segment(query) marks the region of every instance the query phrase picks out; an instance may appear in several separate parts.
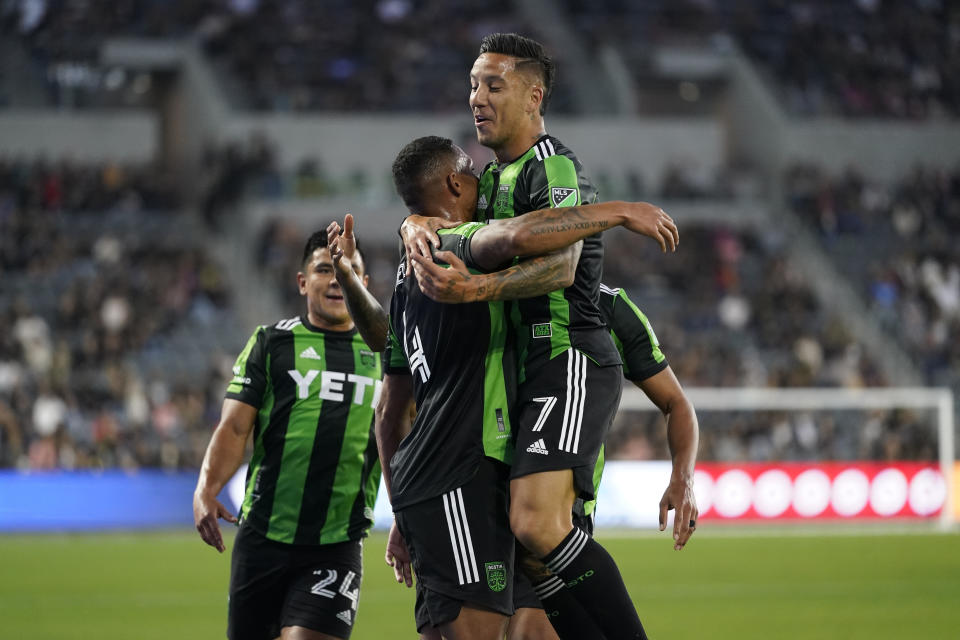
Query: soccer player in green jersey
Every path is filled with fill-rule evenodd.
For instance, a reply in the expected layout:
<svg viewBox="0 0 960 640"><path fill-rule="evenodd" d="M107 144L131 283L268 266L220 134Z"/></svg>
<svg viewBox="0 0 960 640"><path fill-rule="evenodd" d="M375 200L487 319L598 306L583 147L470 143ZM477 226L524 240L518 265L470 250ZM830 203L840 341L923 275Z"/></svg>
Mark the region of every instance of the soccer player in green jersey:
<svg viewBox="0 0 960 640"><path fill-rule="evenodd" d="M531 291L515 306L521 364L516 449L511 474L510 524L520 543L547 567L533 578L538 585L557 575L575 599L609 640L646 638L645 632L614 560L601 546L572 523L573 507L594 498L593 471L619 402L620 356L607 333L597 305L602 264L602 244L598 233L571 247L565 257L576 273L573 283L545 294ZM573 153L555 137L547 135L543 118L553 85L555 67L539 43L515 34L493 34L484 38L470 74L470 102L479 141L494 151L496 158L481 174L477 210L482 219L510 218L548 207L571 207L596 200L596 192ZM430 233L405 231L406 250L428 257L424 235L435 247L440 241ZM435 299L444 302L464 301L455 293ZM485 291L477 300L497 299L495 292ZM685 539L690 525L681 521L680 537ZM676 246L672 236L662 249Z"/></svg>
<svg viewBox="0 0 960 640"><path fill-rule="evenodd" d="M316 232L307 240L297 281L306 302L305 314L257 328L237 359L223 405L221 417L208 446L194 496L194 520L203 540L221 552L225 549L217 518L240 523L232 554L227 636L232 640L324 640L349 638L356 615L362 574L361 543L372 523L373 508L381 475L372 423L381 387L381 360L360 337L345 306L343 292L336 280L325 232ZM215 498L239 467L252 433L253 448L239 520ZM359 252L351 265L362 285L368 282Z"/></svg>
<svg viewBox="0 0 960 640"><path fill-rule="evenodd" d="M698 511L693 490L693 476L698 444L699 430L695 411L667 361L652 326L643 312L636 306L623 289L612 288L600 284L599 309L623 361L623 376L634 383L662 412L667 424L668 445L672 462L671 478L659 504L660 531L666 529L668 510L675 510L673 529L674 549L681 550L694 532ZM530 639L549 640L556 637L551 626L562 631L560 640L576 640L582 638L602 640L603 634L590 619L577 613L576 606L558 578L551 578L537 584L536 594L549 612L530 599L521 580L515 587L516 614L511 618L507 636L508 640ZM574 523L592 536L596 500L585 503ZM605 457L602 451L594 473L595 494L599 488ZM685 533L681 536L681 523L686 523Z"/></svg>
<svg viewBox="0 0 960 640"><path fill-rule="evenodd" d="M417 624L422 633L439 628L446 637L498 637L512 603L509 590L492 595L479 583L476 569L465 574L461 566L475 567L475 558L493 554L508 568L502 578L510 581L512 551L495 551L509 528L506 517L486 523L485 546L467 534L470 542L452 545L436 538L437 521L446 518L452 532L454 527L446 501L441 512L440 497L457 492L456 529L469 531L473 513L482 522L498 512L494 505L483 506L484 497L506 496L506 475L492 473L497 465L477 460L508 460L503 437L510 432L513 378L511 341L504 337L503 303L472 305L438 305L423 296L401 262L391 312L393 328L386 356L387 370L377 424L378 440L398 524L411 544L418 575ZM516 256L553 250L617 223L639 232L659 236L658 223L670 219L657 207L644 203L610 203L572 209L563 216L549 209L518 219L499 221L491 225L463 222L474 217L477 182L469 158L448 139L431 137L415 140L400 153L394 167L396 185L411 211L435 211L460 225L440 232L443 243L436 257L489 271ZM371 344L379 344L383 312L346 266L353 251L352 217L346 217L342 238L338 224L327 229L348 304ZM418 418L409 432L405 418L411 389L417 393ZM407 562L393 532L388 557L391 564ZM397 578L409 580L409 570L400 566ZM427 265L415 257L418 269Z"/></svg>

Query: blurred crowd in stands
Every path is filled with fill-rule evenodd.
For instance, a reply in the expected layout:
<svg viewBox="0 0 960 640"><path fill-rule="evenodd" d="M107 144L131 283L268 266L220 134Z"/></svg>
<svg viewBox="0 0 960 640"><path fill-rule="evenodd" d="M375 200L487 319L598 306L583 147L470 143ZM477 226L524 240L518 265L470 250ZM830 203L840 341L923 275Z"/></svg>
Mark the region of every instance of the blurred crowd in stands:
<svg viewBox="0 0 960 640"><path fill-rule="evenodd" d="M917 119L960 116L960 11L955 3L945 0L906 0L894 2L878 0L857 0L853 2L753 2L758 8L751 14L737 16L736 34L751 57L768 68L782 85L787 105L792 112L805 115L838 114L851 117L885 117Z"/></svg>
<svg viewBox="0 0 960 640"><path fill-rule="evenodd" d="M202 160L196 216L164 167L116 162L88 164L0 157L0 390L0 467L45 468L132 467L196 468L215 423L229 366L240 347L231 328L237 297L210 251L209 237L229 223L224 217L248 194L279 200L362 193L389 179L359 171L333 179L320 160L303 160L291 173L278 170L270 140L255 136L245 143L211 147ZM476 3L465 0L188 0L0 1L0 107L22 80L36 77L49 104L80 107L148 103L159 83L151 73L103 66L100 47L108 36L192 38L205 50L227 95L239 106L270 111L463 112L468 70L484 33L515 30L547 39L509 0ZM960 8L945 0L818 2L686 0L566 0L557 4L599 69L603 47L618 48L636 84L649 80L656 45L690 45L720 52L735 42L759 65L793 114L920 119L960 116ZM791 265L789 242L777 227L761 230L702 224L683 226L681 249L676 254L638 253L634 239L612 232L607 239L605 284L625 287L654 324L671 365L685 386L838 387L882 386L889 381L838 311L819 300L808 277ZM911 356L929 384L960 386L960 170L920 168L889 184L868 180L853 169L832 176L815 166L797 165L784 178L786 205L814 230L841 273L849 278L885 329ZM922 411L702 414L702 460L848 458L933 459L935 441L932 420ZM676 162L652 186L633 168L595 178L605 198L715 200L761 195L755 176L739 166L712 175L692 161ZM254 260L286 307L264 321L303 310L294 280L306 231L278 216L259 231ZM647 458L666 455L662 418L652 412L622 412L610 441L610 457ZM396 245L363 245L373 293L385 304L390 299L397 259ZM561 74L550 112L573 112L573 77ZM546 39L562 70L571 47ZM23 60L32 67L18 76L13 68Z"/></svg>
<svg viewBox="0 0 960 640"><path fill-rule="evenodd" d="M854 0L846 2L755 0L728 2L717 0L658 0L634 3L627 0L564 0L565 11L594 50L613 45L623 54L641 90L656 66L654 56L659 45L699 48L721 54L729 49L731 39L767 72L792 113L800 115L833 115L917 119L960 116L960 8L946 0Z"/></svg>
<svg viewBox="0 0 960 640"><path fill-rule="evenodd" d="M960 381L960 243L960 166L950 170L918 167L899 180L887 185L866 179L853 168L839 175L828 175L814 167L801 165L788 171L785 188L789 206L819 233L827 250L861 291L871 310L889 332L907 348L929 381L934 384L955 385Z"/></svg>
<svg viewBox="0 0 960 640"><path fill-rule="evenodd" d="M0 161L0 320L9 330L0 335L0 465L30 468L139 467L196 468L217 417L225 378L243 335L213 337L236 313L223 269L210 256L203 221L184 212L170 180L159 167L109 163L89 165L4 160ZM674 371L685 386L856 387L886 385L882 371L838 313L820 301L806 275L791 265L787 240L778 228L753 229L701 223L684 225L680 250L664 256L652 244L638 255L636 238L613 231L606 236L605 284L625 288L651 321ZM826 247L841 260L856 248L864 293L937 383L937 371L958 371L957 339L960 261L949 239L957 234L960 173L918 170L894 186L875 185L851 172L833 177L802 165L791 171L786 180L789 205L821 232ZM713 412L705 416L701 459L932 459L935 443L934 423L923 411L789 413ZM246 144L213 148L206 154L203 203L224 203L275 173L269 143L252 139ZM259 231L254 260L282 299L276 318L301 312L303 303L294 284L306 231L278 216ZM625 411L619 416L609 444L611 458L660 458L666 453L662 420L656 413ZM362 244L374 294L387 305L398 259L396 244ZM721 194L682 192L679 197L716 197Z"/></svg>
<svg viewBox="0 0 960 640"><path fill-rule="evenodd" d="M160 167L114 163L32 162L0 157L0 327L0 463L2 468L196 467L219 408L224 376L219 370L229 369L206 334L220 332L220 322L228 321L231 295L222 269L209 257L191 219L178 213L178 195Z"/></svg>
<svg viewBox="0 0 960 640"><path fill-rule="evenodd" d="M788 240L780 229L770 228L761 231L739 230L717 224L682 227L680 248L672 255L647 250L638 259L636 241L624 234L607 233L604 281L610 286L624 286L651 321L667 359L684 387L868 387L889 384L879 367L839 313L819 301L807 275L790 265ZM755 412L698 412L702 428L700 460L760 460L935 459L936 435L932 412L893 411ZM623 411L618 417L608 445L611 459L662 458L668 454L663 421L657 412Z"/></svg>
<svg viewBox="0 0 960 640"><path fill-rule="evenodd" d="M118 2L99 0L62 5L52 0L36 0L26 3L10 3L0 18L0 34L21 41L38 68L46 69L48 90L56 103L62 93L60 84L70 83L73 106L101 103L92 94L119 84L117 76L98 64L99 47L108 36L195 38L222 73L222 87L241 107L281 111L325 110L344 111L465 111L468 73L483 34L499 31L537 32L517 15L511 0L492 0L480 4L463 0L329 0L321 3L308 0L172 0L164 2ZM554 106L558 111L566 107L565 90L560 88ZM68 64L73 74L59 73Z"/></svg>
<svg viewBox="0 0 960 640"><path fill-rule="evenodd" d="M462 111L465 107L466 75L484 33L518 30L544 39L562 66L570 48L527 22L511 0L493 0L483 3L443 0L174 0L151 2L92 0L81 3L36 0L0 3L0 38L19 43L44 78L53 103L77 106L111 104L96 93L124 92L126 104L151 93L151 75L100 66L97 49L107 36L195 38L214 61L225 90L240 106L261 110L408 111ZM590 65L600 65L603 47L618 49L640 93L657 91L656 46L691 46L721 54L735 42L770 75L788 107L795 114L918 119L960 115L960 9L946 0L820 2L771 0L724 2L717 0L567 0L554 6L563 21L584 42ZM714 80L691 76L679 84L682 100L671 103L676 108L717 92ZM575 79L561 73L552 108L553 113L571 111ZM678 78L667 83L675 91Z"/></svg>

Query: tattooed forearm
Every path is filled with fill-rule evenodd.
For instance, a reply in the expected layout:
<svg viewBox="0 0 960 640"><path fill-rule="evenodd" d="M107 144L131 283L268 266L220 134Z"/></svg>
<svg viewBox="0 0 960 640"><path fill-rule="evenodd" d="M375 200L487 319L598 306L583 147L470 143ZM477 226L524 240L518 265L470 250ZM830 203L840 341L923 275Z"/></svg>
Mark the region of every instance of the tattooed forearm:
<svg viewBox="0 0 960 640"><path fill-rule="evenodd" d="M341 286L348 311L355 324L360 335L371 349L378 352L385 348L388 329L388 321L386 313L380 304L362 284L357 277L338 278Z"/></svg>
<svg viewBox="0 0 960 640"><path fill-rule="evenodd" d="M368 293L354 305L348 304L348 309L354 321L361 336L371 349L378 352L382 351L385 347L388 330L388 320L387 315L380 304Z"/></svg>
<svg viewBox="0 0 960 640"><path fill-rule="evenodd" d="M564 223L550 224L545 222L531 227L529 231L532 235L541 235L553 233L561 233L573 230L592 230L600 232L610 228L610 224L606 221L600 220L595 221L573 222Z"/></svg>
<svg viewBox="0 0 960 640"><path fill-rule="evenodd" d="M558 208L540 211L535 215L515 218L511 221L518 227L525 228L532 235L541 235L551 233L560 233L572 230L591 230L599 232L611 227L611 221L588 214L581 206Z"/></svg>
<svg viewBox="0 0 960 640"><path fill-rule="evenodd" d="M528 259L504 270L476 277L479 281L474 295L475 301L510 300L526 298L545 294L570 285L577 260L573 259L571 268L569 251Z"/></svg>

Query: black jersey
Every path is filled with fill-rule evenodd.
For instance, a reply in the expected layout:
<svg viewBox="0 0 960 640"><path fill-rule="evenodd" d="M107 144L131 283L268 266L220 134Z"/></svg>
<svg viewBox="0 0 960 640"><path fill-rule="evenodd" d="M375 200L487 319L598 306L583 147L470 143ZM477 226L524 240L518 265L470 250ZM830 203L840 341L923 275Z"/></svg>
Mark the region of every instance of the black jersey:
<svg viewBox="0 0 960 640"><path fill-rule="evenodd" d="M472 478L483 456L509 463L513 448L510 410L515 398L516 358L503 302L456 304L436 303L421 292L414 276L405 274L405 259L401 259L390 309L390 334L384 356L386 373L409 373L413 379L417 413L411 432L402 440L390 463L393 510L440 495L465 484ZM455 228L440 231L441 249L455 252L468 266L472 264L467 240L482 224L468 223Z"/></svg>
<svg viewBox="0 0 960 640"><path fill-rule="evenodd" d="M518 343L527 367L537 358L553 358L573 346L602 366L620 363L619 357L607 333L598 308L598 290L602 270L603 248L600 233L585 238L573 285L567 288L520 301L517 305ZM491 163L483 170L478 190L477 217L482 220L507 218L542 209L596 203L597 191L588 178L583 175L582 166L573 153L554 137L544 135L525 153L510 163Z"/></svg>
<svg viewBox="0 0 960 640"><path fill-rule="evenodd" d="M269 326L259 326L236 361L226 397L241 401L259 409L253 435L254 449L248 471L241 518L250 527L273 541L300 544L327 544L363 538L373 521L373 510L381 473L372 422L381 386L381 363L355 330L340 332L322 330L311 325L305 317L297 317Z"/></svg>

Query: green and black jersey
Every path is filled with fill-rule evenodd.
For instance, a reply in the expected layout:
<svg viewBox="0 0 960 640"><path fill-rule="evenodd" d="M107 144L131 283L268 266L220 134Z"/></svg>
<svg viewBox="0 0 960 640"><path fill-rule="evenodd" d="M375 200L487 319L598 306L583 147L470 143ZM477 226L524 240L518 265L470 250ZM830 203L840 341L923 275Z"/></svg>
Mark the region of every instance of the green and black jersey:
<svg viewBox="0 0 960 640"><path fill-rule="evenodd" d="M603 248L600 233L585 239L573 284L568 288L520 301L517 305L518 343L527 369L538 359L555 357L573 346L602 366L619 364L619 358L606 330L598 308L598 289L602 270ZM478 193L477 215L479 220L508 218L541 209L589 204L597 202L597 191L582 172L582 166L573 153L554 137L545 134L525 153L510 163L487 165L481 175Z"/></svg>
<svg viewBox="0 0 960 640"><path fill-rule="evenodd" d="M627 379L636 382L641 382L667 368L668 364L661 350L655 333L645 314L631 301L623 289L610 287L600 284L599 308L623 361L623 373Z"/></svg>
<svg viewBox="0 0 960 640"><path fill-rule="evenodd" d="M327 544L363 538L372 523L373 509L381 475L378 453L373 431L373 417L381 387L381 363L378 355L370 350L355 329L347 332L328 331L312 326L304 316L257 328L236 362L226 396L259 409L254 430L254 449L247 475L246 490L241 512L242 521L271 540L294 544Z"/></svg>
<svg viewBox="0 0 960 640"><path fill-rule="evenodd" d="M646 316L629 298L624 290L619 288L611 288L601 284L600 289L599 309L623 361L623 372L625 377L635 383L639 383L653 376L667 368L668 363L660 348L656 335ZM605 451L602 447L594 473L594 490L598 491L604 463ZM589 515L594 509L596 500L584 504L584 512Z"/></svg>
<svg viewBox="0 0 960 640"><path fill-rule="evenodd" d="M515 401L516 358L504 302L453 304L436 303L420 291L415 277L405 274L405 261L402 256L390 309L390 331L383 364L387 373L409 373L412 377L417 408L417 414L410 433L402 440L390 463L392 507L397 510L463 486L472 478L484 456L510 463L513 449L510 409ZM441 249L452 251L472 268L468 239L482 224L468 223L452 229L440 230Z"/></svg>

